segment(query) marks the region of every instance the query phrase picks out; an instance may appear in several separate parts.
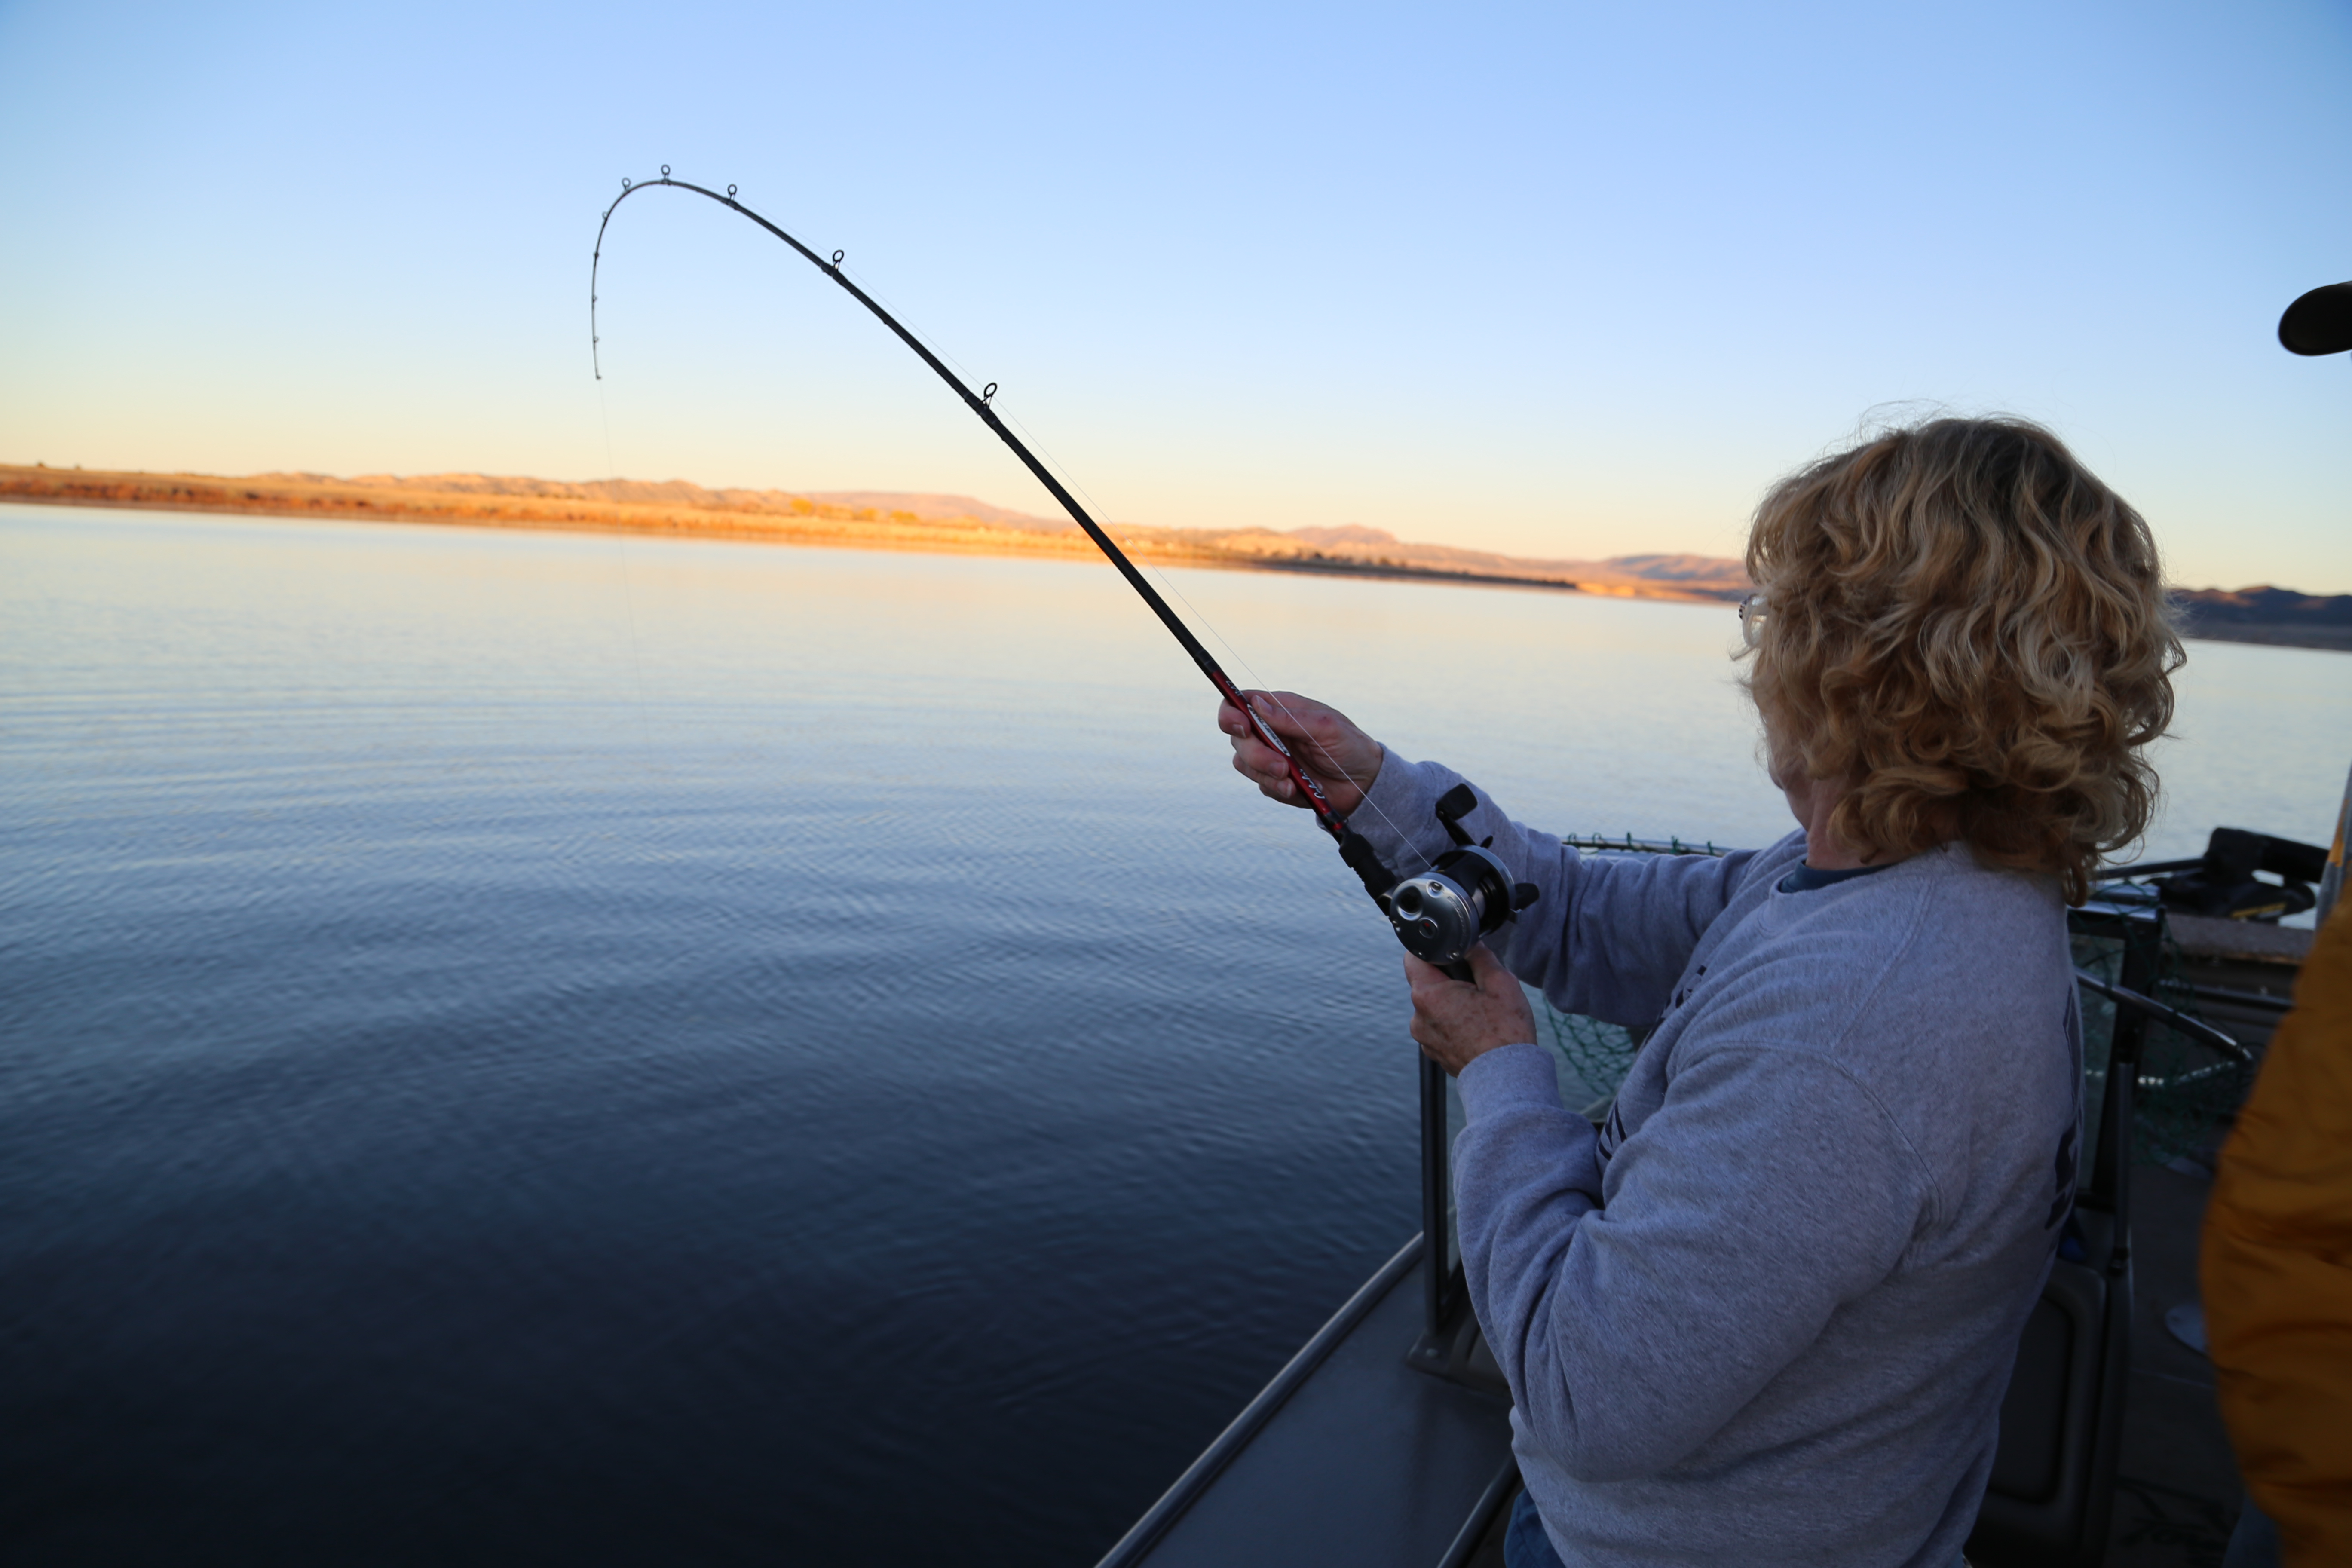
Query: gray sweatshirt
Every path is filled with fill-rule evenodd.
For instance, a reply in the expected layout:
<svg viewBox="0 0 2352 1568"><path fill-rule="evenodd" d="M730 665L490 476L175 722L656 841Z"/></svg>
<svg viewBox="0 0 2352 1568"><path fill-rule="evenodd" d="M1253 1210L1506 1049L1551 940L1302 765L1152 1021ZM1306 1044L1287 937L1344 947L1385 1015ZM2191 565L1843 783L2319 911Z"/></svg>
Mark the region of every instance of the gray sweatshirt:
<svg viewBox="0 0 2352 1568"><path fill-rule="evenodd" d="M2022 1325L2044 1279L2072 1195L2080 1103L2080 1034L2063 905L2053 879L1983 868L1958 845L1925 853L1874 874L1801 892L1777 887L1806 853L1803 835L1730 857L1585 857L1506 818L1485 795L1465 824L1542 898L1491 942L1505 964L1564 1010L1654 1028L1600 1131L1560 1102L1549 1054L1529 1042L1475 1058L1458 1079L1467 1118L1453 1159L1469 1296L1515 1395L1515 1446L1528 1487L1565 1563L1944 1568L1960 1553L1992 1463L1999 1408ZM1354 822L1401 872L1445 847L1432 805L1459 775L1390 756Z"/></svg>

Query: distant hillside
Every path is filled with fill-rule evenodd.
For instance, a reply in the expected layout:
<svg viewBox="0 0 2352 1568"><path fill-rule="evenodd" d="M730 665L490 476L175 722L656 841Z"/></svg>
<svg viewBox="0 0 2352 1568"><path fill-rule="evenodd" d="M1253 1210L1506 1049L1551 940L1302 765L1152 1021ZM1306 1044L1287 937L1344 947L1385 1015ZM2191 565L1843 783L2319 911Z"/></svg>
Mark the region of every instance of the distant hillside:
<svg viewBox="0 0 2352 1568"><path fill-rule="evenodd" d="M2186 635L2195 637L2352 651L2352 595L2316 596L2266 585L2234 590L2205 589L2178 595Z"/></svg>
<svg viewBox="0 0 2352 1568"><path fill-rule="evenodd" d="M971 520L1021 530L1051 532L1075 529L1072 521L1034 517L963 496L887 491L799 492L735 489L710 490L684 480L655 482L623 479L568 481L461 473L409 476L363 475L346 480L320 473L268 473L222 483L357 488L411 495L454 495L596 501L805 516L814 509L837 509L845 516L897 516L916 521Z"/></svg>
<svg viewBox="0 0 2352 1568"><path fill-rule="evenodd" d="M1487 582L1574 587L1580 592L1631 596L1737 601L1750 590L1740 562L1699 556L1639 555L1596 561L1523 558L1443 545L1400 541L1385 531L1360 526L1280 531L1251 530L1209 536L1217 548L1261 565L1297 570L1361 571L1381 574L1452 577Z"/></svg>
<svg viewBox="0 0 2352 1568"><path fill-rule="evenodd" d="M222 483L352 488L394 491L407 495L456 495L598 501L709 510L806 514L811 503L853 514L869 511L884 516L896 513L919 521L967 519L1014 528L1050 532L1075 528L1073 522L1033 517L962 496L896 492L792 492L735 489L710 490L684 480L655 482L625 479L567 481L460 473L408 476L366 475L346 480L327 475L305 472L264 474Z"/></svg>
<svg viewBox="0 0 2352 1568"><path fill-rule="evenodd" d="M962 496L882 491L711 490L681 479L567 481L460 473L343 479L304 471L234 478L0 466L0 498L95 505L446 522L486 526L625 531L841 547L940 552L1084 556L1095 549L1073 522L1021 513ZM1544 587L1622 596L1735 601L1748 590L1739 563L1705 557L1645 555L1600 561L1536 560L1398 540L1385 531L1364 527L1223 531L1109 525L1124 549L1141 559L1234 569L1282 570Z"/></svg>
<svg viewBox="0 0 2352 1568"><path fill-rule="evenodd" d="M1018 530L1045 532L1075 531L1078 526L1067 518L1044 518L1000 508L970 497L957 495L883 491L803 491L808 500L821 503L909 514L926 520L968 518Z"/></svg>
<svg viewBox="0 0 2352 1568"><path fill-rule="evenodd" d="M466 473L343 478L300 471L236 478L0 466L0 498L93 505L324 516L505 527L637 532L849 548L1085 557L1095 550L1073 521L1019 512L965 496L915 492L709 489L684 480L554 480ZM1123 547L1139 559L1232 569L1280 570L1541 587L1619 596L1735 602L1749 590L1740 562L1692 555L1639 554L1596 561L1530 559L1398 539L1387 531L1359 525L1228 531L1112 526ZM2352 595L2318 596L2267 586L2184 591L2176 597L2189 637L2352 651Z"/></svg>

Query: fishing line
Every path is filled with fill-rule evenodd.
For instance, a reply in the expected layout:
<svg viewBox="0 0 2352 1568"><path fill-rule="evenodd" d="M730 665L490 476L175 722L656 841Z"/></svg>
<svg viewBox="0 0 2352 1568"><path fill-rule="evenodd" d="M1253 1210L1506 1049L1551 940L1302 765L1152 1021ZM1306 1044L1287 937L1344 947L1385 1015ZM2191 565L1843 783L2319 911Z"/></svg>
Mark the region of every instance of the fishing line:
<svg viewBox="0 0 2352 1568"><path fill-rule="evenodd" d="M1304 721L1250 665L1246 658L1204 613L1201 612L1169 574L1167 569L1146 558L1140 564L1162 584L1244 668L1252 682L1283 715L1304 730ZM1422 866L1432 865L1431 858L1370 798L1368 786L1360 784L1326 751L1322 757L1333 774L1360 793L1360 805L1367 808L1401 840ZM1019 418L1008 411L1005 416L1045 457L1058 471L1068 474L1070 468L1043 445ZM1099 500L1074 477L1067 481L1086 500L1100 509Z"/></svg>
<svg viewBox="0 0 2352 1568"><path fill-rule="evenodd" d="M655 752L648 719L649 707L643 668L641 646L635 619L633 589L629 567L628 536L625 530L614 530L614 542L625 600L625 620L632 665L636 702L635 721L641 745L649 756ZM607 457L607 476L619 478L612 437L608 398L600 375L596 379Z"/></svg>
<svg viewBox="0 0 2352 1568"><path fill-rule="evenodd" d="M1146 557L1138 564L1180 601L1188 611L1244 670L1252 682L1283 715L1303 729L1304 721L1254 669L1244 654L1181 590L1164 566ZM1107 509L1076 474L1075 468L1059 458L1009 408L1000 412L1076 494L1098 512ZM1432 865L1432 858L1369 797L1368 787L1359 782L1327 752L1323 755L1332 773L1360 793L1360 803L1396 835L1421 866ZM939 353L970 381L971 372L950 352L941 348ZM868 289L875 299L897 314L905 314L878 290ZM866 278L844 260L839 268L865 286ZM936 339L925 334L927 342Z"/></svg>
<svg viewBox="0 0 2352 1568"><path fill-rule="evenodd" d="M1009 407L999 412L1080 498L1097 512L1105 510L1098 499L1076 476L1072 466L1063 461ZM1182 594L1162 567L1145 557L1137 565L1183 603L1186 609L1239 662L1247 663L1223 633ZM866 275L845 259L838 263L838 271L849 277L894 316L906 321L910 331L920 326L900 307L870 283ZM936 333L917 331L968 383L976 379L970 368L947 348L937 346L940 341ZM1334 770L1352 786L1356 782L1342 770ZM1258 680L1254 671L1249 671L1252 680ZM1105 524L1107 531L1116 526Z"/></svg>
<svg viewBox="0 0 2352 1568"><path fill-rule="evenodd" d="M759 226L833 279L913 351L1022 461L1117 569L1260 741L1280 756L1297 801L1307 806L1410 950L1466 979L1466 950L1534 900L1537 889L1513 881L1486 845L1473 846L1459 820L1477 804L1467 786L1456 786L1436 804L1437 817L1456 847L1428 864L1428 873L1401 879L1332 805L1322 786L1302 768L1297 757L1129 556L992 406L998 385L991 381L975 393L964 379L844 268L845 252L836 248L827 259L738 200L732 184L724 194L672 177L667 164L656 181L622 181L622 192L604 211L593 253L590 292L592 366L602 381L596 309L603 243L614 213L635 192L659 184L711 199ZM1162 572L1156 574L1256 679L1244 659ZM1409 846L1414 842L1373 805L1373 813ZM1297 715L1268 692L1276 708L1297 724ZM1334 766L1333 773L1361 791L1344 768Z"/></svg>
<svg viewBox="0 0 2352 1568"><path fill-rule="evenodd" d="M856 283L895 317L905 320L907 313L878 289L872 287L864 274L845 259L839 264L839 270ZM942 347L935 351L968 382L979 379L952 352ZM927 331L917 332L928 344L939 342L937 335ZM918 324L909 322L910 331Z"/></svg>

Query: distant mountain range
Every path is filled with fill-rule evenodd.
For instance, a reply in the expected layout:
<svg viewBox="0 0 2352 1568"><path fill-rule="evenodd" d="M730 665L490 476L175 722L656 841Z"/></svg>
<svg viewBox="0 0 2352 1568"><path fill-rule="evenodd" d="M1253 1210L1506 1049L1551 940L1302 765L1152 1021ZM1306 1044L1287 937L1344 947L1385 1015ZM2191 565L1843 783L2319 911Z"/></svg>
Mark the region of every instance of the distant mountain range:
<svg viewBox="0 0 2352 1568"><path fill-rule="evenodd" d="M2352 595L2316 596L2265 585L2232 590L2209 589L2181 593L2179 596L2186 635L2195 637L2352 651Z"/></svg>
<svg viewBox="0 0 2352 1568"><path fill-rule="evenodd" d="M964 496L887 491L713 490L682 480L562 481L464 473L342 478L304 471L238 477L0 467L0 498L85 504L446 522L487 526L626 531L859 548L1066 556L1090 555L1095 548L1074 522L1017 512ZM1107 524L1126 551L1140 559L1234 569L1282 570L1544 587L1619 596L1736 602L1748 588L1738 562L1685 555L1641 555L1601 561L1536 560L1398 540L1387 531L1360 526L1292 531L1179 529Z"/></svg>
<svg viewBox="0 0 2352 1568"><path fill-rule="evenodd" d="M1638 555L1597 561L1533 560L1399 540L1388 531L1358 525L1277 531L1160 529L1108 524L1124 547L1232 554L1238 563L1276 568L1347 570L1641 592L1666 596L1737 599L1749 591L1742 564L1736 561L1685 555ZM1015 532L1083 537L1076 522L1018 512L961 495L887 491L708 490L686 481L610 480L571 482L475 475L365 476L348 481L304 474L259 476L260 479L350 485L415 493L468 494L581 500L789 516L839 510L854 521L896 523L982 523Z"/></svg>
<svg viewBox="0 0 2352 1568"><path fill-rule="evenodd" d="M563 481L464 473L415 476L367 475L347 479L305 472L263 474L237 483L360 488L421 495L488 496L600 501L636 505L800 515L810 510L799 503L930 521L969 520L1022 530L1049 532L1076 529L1075 522L1037 518L960 495L886 491L787 491L737 489L711 490L681 479L657 482L625 479Z"/></svg>
<svg viewBox="0 0 2352 1568"><path fill-rule="evenodd" d="M465 473L344 478L305 472L233 477L0 466L0 498L95 505L222 510L510 527L653 533L838 547L1083 557L1094 549L1073 521L1018 512L966 496L918 492L709 489L684 480L564 481ZM1532 559L1398 539L1387 531L1362 526L1219 530L1107 525L1128 552L1141 559L1233 569L1281 570L1563 589L1604 595L1735 602L1749 588L1739 561L1685 554L1638 554L1598 560ZM2320 597L2264 586L2189 591L2179 595L2187 636L2352 651L2352 595Z"/></svg>

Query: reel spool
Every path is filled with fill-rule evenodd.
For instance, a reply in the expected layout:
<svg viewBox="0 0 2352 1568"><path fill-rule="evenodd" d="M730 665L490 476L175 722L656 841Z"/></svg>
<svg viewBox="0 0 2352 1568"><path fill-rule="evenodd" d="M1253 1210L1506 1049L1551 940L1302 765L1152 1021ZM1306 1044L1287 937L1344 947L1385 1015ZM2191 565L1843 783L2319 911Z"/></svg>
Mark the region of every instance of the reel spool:
<svg viewBox="0 0 2352 1568"><path fill-rule="evenodd" d="M1405 950L1460 980L1469 978L1467 954L1471 948L1536 901L1539 892L1532 883L1514 883L1506 866L1490 851L1491 838L1475 845L1458 821L1477 805L1475 794L1467 784L1458 784L1437 801L1434 812L1456 847L1438 857L1428 871L1397 880L1384 900L1393 928Z"/></svg>

